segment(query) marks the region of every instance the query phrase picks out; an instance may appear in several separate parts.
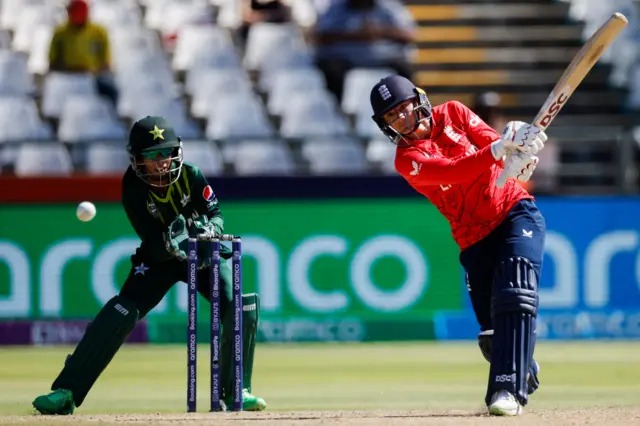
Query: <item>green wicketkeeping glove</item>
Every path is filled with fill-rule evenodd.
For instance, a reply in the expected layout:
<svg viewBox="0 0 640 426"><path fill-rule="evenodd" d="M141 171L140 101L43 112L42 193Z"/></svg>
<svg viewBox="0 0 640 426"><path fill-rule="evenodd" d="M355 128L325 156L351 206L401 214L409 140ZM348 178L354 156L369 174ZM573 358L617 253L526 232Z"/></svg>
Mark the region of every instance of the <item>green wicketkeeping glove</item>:
<svg viewBox="0 0 640 426"><path fill-rule="evenodd" d="M190 237L195 237L202 234L216 235L218 233L213 222L209 221L209 219L205 214L193 220L192 224L189 226L188 230ZM198 253L199 263L198 267L201 269L210 265L210 257L211 253L210 248L210 243L202 241L198 243ZM221 243L220 254L221 258L228 259L233 255L231 249Z"/></svg>
<svg viewBox="0 0 640 426"><path fill-rule="evenodd" d="M181 260L187 260L188 244L189 235L185 218L180 214L169 226L168 231L164 234L165 245L168 252L173 254L177 258Z"/></svg>

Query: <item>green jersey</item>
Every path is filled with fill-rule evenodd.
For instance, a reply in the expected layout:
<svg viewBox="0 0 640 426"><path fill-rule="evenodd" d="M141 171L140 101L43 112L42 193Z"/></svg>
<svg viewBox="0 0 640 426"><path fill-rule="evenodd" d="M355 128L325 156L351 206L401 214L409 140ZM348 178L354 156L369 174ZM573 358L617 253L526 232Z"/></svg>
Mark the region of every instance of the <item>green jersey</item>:
<svg viewBox="0 0 640 426"><path fill-rule="evenodd" d="M130 223L141 240L141 244L136 253L136 257L149 262L162 262L172 259L173 255L167 251L163 237L171 223L178 215L182 215L186 220L189 227L193 219L206 215L214 225L217 233L223 233L223 219L215 193L200 170L195 166L187 163L183 163L180 177L161 193L157 191L138 177L130 166L122 179L122 202Z"/></svg>

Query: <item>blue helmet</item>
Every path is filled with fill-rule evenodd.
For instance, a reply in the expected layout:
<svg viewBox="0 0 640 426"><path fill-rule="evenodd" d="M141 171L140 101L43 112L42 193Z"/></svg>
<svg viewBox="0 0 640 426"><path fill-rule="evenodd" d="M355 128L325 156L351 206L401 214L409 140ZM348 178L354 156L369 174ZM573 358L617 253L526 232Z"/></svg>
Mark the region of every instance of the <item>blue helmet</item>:
<svg viewBox="0 0 640 426"><path fill-rule="evenodd" d="M413 131L415 131L419 125L421 119L431 119L432 113L432 107L425 92L421 89L417 87L408 79L399 75L391 75L381 80L373 87L370 96L370 102L373 110L373 114L372 118L384 134L391 139L392 142L397 144L400 140L404 140L403 136L384 121L384 115L407 100L416 99L417 103L414 109L416 116L416 123Z"/></svg>

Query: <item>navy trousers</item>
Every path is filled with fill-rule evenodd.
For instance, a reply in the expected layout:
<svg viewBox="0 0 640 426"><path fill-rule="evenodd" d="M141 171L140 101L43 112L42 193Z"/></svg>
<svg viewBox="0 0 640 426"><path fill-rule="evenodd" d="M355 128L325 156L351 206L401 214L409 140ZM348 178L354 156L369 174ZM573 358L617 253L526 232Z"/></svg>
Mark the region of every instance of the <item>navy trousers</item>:
<svg viewBox="0 0 640 426"><path fill-rule="evenodd" d="M482 331L493 329L491 313L491 297L496 265L502 260L506 260L512 257L525 257L532 263L539 282L542 265L546 227L544 219L533 200L521 200L511 210L503 222L486 237L482 240L462 251L460 255L460 262L465 269L467 286L474 311L478 322Z"/></svg>

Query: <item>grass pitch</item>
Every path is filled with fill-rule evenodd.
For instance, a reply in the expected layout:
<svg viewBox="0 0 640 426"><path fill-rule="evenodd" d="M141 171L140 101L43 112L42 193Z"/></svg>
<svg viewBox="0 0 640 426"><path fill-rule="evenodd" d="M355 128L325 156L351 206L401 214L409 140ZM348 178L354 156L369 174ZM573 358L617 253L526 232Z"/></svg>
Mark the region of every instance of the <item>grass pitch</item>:
<svg viewBox="0 0 640 426"><path fill-rule="evenodd" d="M266 413L207 414L209 389L208 345L198 346L198 415L186 415L186 345L156 346L125 346L116 356L73 417L53 418L33 415L31 402L36 395L46 393L72 347L4 347L0 352L0 424L46 424L72 421L76 424L99 422L105 424L131 422L137 423L210 424L216 415L215 425L235 424L270 425L350 424L354 425L421 424L500 424L503 420L486 417L483 401L488 371L488 365L474 342L458 343L312 344L260 344L256 351L253 392L266 399L269 405ZM520 423L543 424L640 424L640 342L583 342L561 343L540 341L536 350L536 358L541 365L541 389L532 396Z"/></svg>

